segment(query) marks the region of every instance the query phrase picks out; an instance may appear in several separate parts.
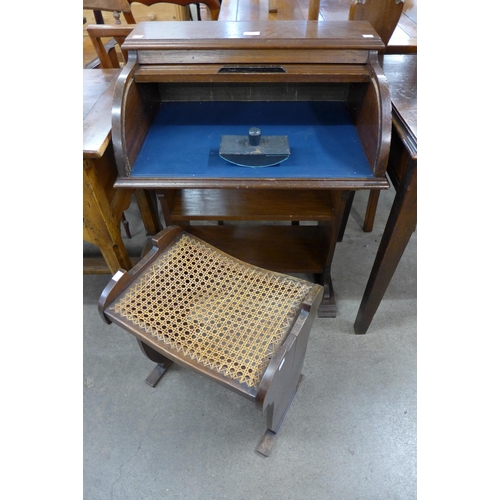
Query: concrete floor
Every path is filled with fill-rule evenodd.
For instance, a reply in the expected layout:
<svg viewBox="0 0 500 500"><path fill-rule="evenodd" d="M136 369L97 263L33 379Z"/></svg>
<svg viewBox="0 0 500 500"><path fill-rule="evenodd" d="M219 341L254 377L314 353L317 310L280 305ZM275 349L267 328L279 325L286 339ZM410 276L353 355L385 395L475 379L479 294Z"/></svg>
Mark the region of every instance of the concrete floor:
<svg viewBox="0 0 500 500"><path fill-rule="evenodd" d="M285 420L270 456L265 459L253 451L265 430L265 417L249 401L175 364L154 389L143 381L154 366L140 351L134 338L114 325L107 326L97 313L97 301L110 275L85 275L83 279L83 496L84 500L195 499L257 499L416 500L417 340L417 233L413 235L382 303L367 334L359 337L354 334L353 324L394 195L393 188L381 194L374 230L365 234L360 227L366 205L367 193L357 193L343 242L337 246L332 272L339 313L336 319L316 319L312 329L303 370L305 378ZM132 254L138 255L144 243L144 232L134 204L127 213L134 238L125 241ZM84 244L84 254L91 254L94 249Z"/></svg>

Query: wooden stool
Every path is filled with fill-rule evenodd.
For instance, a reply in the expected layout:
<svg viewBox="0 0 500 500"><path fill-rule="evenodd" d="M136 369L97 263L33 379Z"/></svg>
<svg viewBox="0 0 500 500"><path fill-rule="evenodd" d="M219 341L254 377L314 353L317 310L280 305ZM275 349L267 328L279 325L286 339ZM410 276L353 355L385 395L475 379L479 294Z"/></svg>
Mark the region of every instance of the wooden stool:
<svg viewBox="0 0 500 500"><path fill-rule="evenodd" d="M148 254L129 272L121 270L115 274L101 296L99 303L100 314L107 323L114 322L135 336L145 355L158 364L146 381L153 387L173 361L205 376L254 401L258 409L267 410L267 430L256 450L265 456L269 454L277 433L302 378L301 373L311 326L322 298L323 287L303 280L253 266L232 257L175 226L170 226L154 237L152 247Z"/></svg>

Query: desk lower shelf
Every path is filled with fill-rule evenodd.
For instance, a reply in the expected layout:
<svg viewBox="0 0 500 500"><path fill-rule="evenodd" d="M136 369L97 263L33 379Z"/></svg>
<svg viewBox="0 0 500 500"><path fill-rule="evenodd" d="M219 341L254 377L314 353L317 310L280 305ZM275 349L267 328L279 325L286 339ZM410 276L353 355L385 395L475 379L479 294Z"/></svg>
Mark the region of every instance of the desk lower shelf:
<svg viewBox="0 0 500 500"><path fill-rule="evenodd" d="M206 220L247 221L330 221L333 216L333 206L331 192L323 190L271 190L241 189L182 189L178 190L165 191L164 196L168 198L169 211L173 220L191 220L195 221Z"/></svg>
<svg viewBox="0 0 500 500"><path fill-rule="evenodd" d="M212 226L206 225L192 225L185 228L188 232L213 245L217 245L219 249L241 260L260 267L283 273L323 273L327 247L323 233L317 226L265 225L246 225L242 222L235 225Z"/></svg>

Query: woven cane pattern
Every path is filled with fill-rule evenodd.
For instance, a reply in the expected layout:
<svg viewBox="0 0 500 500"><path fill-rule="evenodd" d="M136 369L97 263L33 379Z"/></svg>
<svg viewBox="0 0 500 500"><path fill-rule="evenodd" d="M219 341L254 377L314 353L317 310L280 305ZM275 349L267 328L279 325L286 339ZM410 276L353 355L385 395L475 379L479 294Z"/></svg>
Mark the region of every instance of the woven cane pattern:
<svg viewBox="0 0 500 500"><path fill-rule="evenodd" d="M295 317L302 300L314 285L306 281L249 266L188 235L184 235L165 251L148 271L139 279L113 307L115 311L172 348L205 366L251 387L256 387L275 350L281 343Z"/></svg>

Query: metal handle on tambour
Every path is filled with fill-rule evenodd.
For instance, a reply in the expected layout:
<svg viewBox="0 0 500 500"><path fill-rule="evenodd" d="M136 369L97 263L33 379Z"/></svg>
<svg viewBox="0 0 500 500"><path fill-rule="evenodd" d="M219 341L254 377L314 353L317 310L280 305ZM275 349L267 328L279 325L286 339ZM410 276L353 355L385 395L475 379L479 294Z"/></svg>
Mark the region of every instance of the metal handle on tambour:
<svg viewBox="0 0 500 500"><path fill-rule="evenodd" d="M228 73L235 73L239 74L250 73L286 73L286 70L281 66L274 66L258 65L256 66L225 66L221 67L218 71L219 74Z"/></svg>

